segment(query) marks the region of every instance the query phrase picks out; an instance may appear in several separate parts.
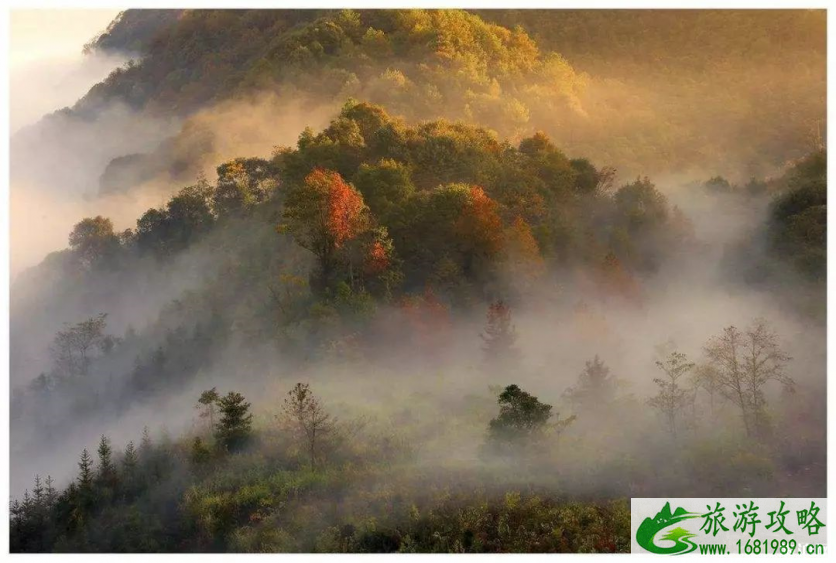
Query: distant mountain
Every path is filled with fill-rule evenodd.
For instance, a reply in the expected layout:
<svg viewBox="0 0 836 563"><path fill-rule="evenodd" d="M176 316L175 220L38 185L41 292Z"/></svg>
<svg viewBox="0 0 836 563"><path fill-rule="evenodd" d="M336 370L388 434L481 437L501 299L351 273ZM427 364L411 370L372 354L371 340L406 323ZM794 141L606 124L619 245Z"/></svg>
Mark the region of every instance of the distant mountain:
<svg viewBox="0 0 836 563"><path fill-rule="evenodd" d="M824 11L534 10L427 11L231 10L128 10L91 44L92 49L118 49L143 53L140 62L118 71L84 97L74 109L84 112L116 99L161 114L183 116L220 101L266 90L285 96L338 102L350 97L385 105L391 112L415 120L445 117L486 125L515 138L543 129L571 154L583 154L614 165L627 177L646 172L704 176L705 171L745 176L766 174L814 149L825 123L826 49Z"/></svg>

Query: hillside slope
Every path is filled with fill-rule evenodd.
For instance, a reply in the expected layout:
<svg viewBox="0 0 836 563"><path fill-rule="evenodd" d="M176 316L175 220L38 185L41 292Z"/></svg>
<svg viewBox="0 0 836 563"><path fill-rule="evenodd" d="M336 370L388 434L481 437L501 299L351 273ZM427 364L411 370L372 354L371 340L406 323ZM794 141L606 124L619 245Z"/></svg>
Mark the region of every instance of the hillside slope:
<svg viewBox="0 0 836 563"><path fill-rule="evenodd" d="M380 104L409 119L461 118L497 129L501 134L520 135L543 129L571 154L583 154L615 166L625 174L717 172L725 174L762 175L816 148L824 132L825 60L825 16L823 11L738 11L496 10L476 11L480 17L505 27L496 27L460 12L382 11L185 11L172 23L169 15L147 48L141 64L113 76L79 103L82 109L95 101L121 99L133 105L180 115L233 96L264 89L340 102L350 96ZM123 45L131 45L133 25L127 17L100 41L103 49L125 27ZM565 58L552 59L552 50Z"/></svg>

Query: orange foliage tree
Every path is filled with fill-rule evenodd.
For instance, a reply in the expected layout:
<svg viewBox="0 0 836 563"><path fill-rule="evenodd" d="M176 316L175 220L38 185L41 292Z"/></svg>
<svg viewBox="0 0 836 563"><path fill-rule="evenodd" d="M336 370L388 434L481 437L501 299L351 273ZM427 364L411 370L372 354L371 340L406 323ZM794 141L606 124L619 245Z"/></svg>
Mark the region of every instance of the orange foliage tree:
<svg viewBox="0 0 836 563"><path fill-rule="evenodd" d="M532 233L530 226L521 216L517 216L511 225L505 231L505 252L507 261L514 275L523 277L529 280L540 276L545 270L544 260L541 254L539 245Z"/></svg>
<svg viewBox="0 0 836 563"><path fill-rule="evenodd" d="M471 186L469 192L467 201L455 225L454 232L470 263L475 259L489 260L494 258L501 252L503 244L503 228L502 221L498 213L498 204L487 195L480 186Z"/></svg>
<svg viewBox="0 0 836 563"><path fill-rule="evenodd" d="M318 259L321 275L326 279L341 260L340 252L346 244L371 228L371 217L360 193L349 184L336 172L318 168L307 175L301 185L289 191L285 205L283 230L289 232L299 245L314 253Z"/></svg>

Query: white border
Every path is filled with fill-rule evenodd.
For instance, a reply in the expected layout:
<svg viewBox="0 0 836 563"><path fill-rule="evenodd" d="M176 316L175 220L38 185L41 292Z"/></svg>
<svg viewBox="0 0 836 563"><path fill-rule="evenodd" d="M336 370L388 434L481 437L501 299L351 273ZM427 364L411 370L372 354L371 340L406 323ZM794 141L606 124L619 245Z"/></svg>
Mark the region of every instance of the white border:
<svg viewBox="0 0 836 563"><path fill-rule="evenodd" d="M9 553L8 523L9 473L9 221L9 25L10 9L33 8L56 9L76 8L80 9L123 8L125 3L93 0L81 1L6 0L4 9L0 14L0 37L5 38L0 58L3 86L0 96L3 108L0 118L3 133L0 146L2 178L0 182L0 192L6 204L0 206L0 250L3 258L0 262L2 297L0 301L3 320L0 332L0 364L5 384L0 386L0 435L2 439L2 465L0 469L0 501L3 507L0 517L0 552ZM470 8L635 9L640 8L675 9L776 9L829 8L832 2L818 0L807 2L737 0L733 2L713 0L695 2L600 1L564 2L521 0L513 3L487 0L456 2L413 0L406 2L386 2L375 0L314 1L309 3L256 0L247 0L241 5L230 1L204 0L181 0L177 2L148 0L130 3L135 8L416 8ZM188 559L219 560L223 558L244 556L236 554L167 554L151 555L129 554L118 557L136 561L143 560ZM283 561L317 561L335 557L366 560L379 559L387 555L370 555L266 554L262 557L281 557ZM834 31L828 25L828 108L834 103L832 42ZM72 561L110 560L114 555L102 554L73 554L60 556ZM723 561L787 560L786 557L761 555L756 558L732 555ZM836 284L836 267L833 260L828 260L828 297ZM831 450L835 428L832 414L828 408L828 454ZM40 555L11 555L15 559L24 557L28 561L45 561L59 556L44 554ZM520 555L530 561L552 559L549 553ZM401 555L419 561L456 555ZM509 555L470 555L481 560L508 560ZM834 464L833 460L828 465L828 490L833 490ZM836 534L836 521L828 524L828 543L834 546L832 534ZM836 350L836 334L828 329L828 348ZM828 229L828 248L836 248L836 233ZM828 406L834 405L834 385L828 385ZM831 382L834 364L828 353L827 375ZM831 307L828 311L828 328L833 327L834 313ZM834 159L832 152L828 157L828 168L833 171ZM833 209L831 205L827 224L832 225ZM572 554L565 557L584 558L583 554ZM829 197L834 196L828 183ZM832 137L828 129L828 146Z"/></svg>

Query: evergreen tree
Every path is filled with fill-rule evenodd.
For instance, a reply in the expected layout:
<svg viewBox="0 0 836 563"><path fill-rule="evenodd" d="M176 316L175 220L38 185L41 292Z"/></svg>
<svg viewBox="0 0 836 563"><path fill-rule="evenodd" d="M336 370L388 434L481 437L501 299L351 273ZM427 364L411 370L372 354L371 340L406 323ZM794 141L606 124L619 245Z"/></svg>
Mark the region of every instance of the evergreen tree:
<svg viewBox="0 0 836 563"><path fill-rule="evenodd" d="M143 460L147 460L147 458L150 454L152 446L152 442L149 430L147 425L143 427L143 431L139 449L139 455Z"/></svg>
<svg viewBox="0 0 836 563"><path fill-rule="evenodd" d="M46 488L45 489L45 501L47 505L51 507L55 503L56 499L56 491L53 484L53 480L51 476L52 475L48 475L45 481Z"/></svg>
<svg viewBox="0 0 836 563"><path fill-rule="evenodd" d="M93 465L93 461L86 447L82 452L78 465L80 471L77 479L78 487L69 489L69 497L72 506L70 520L73 526L79 527L83 526L87 516L94 506L94 500L93 484L94 478Z"/></svg>
<svg viewBox="0 0 836 563"><path fill-rule="evenodd" d="M138 452L134 446L133 441L129 441L126 446L122 461L122 486L124 494L130 496L139 488L138 475Z"/></svg>
<svg viewBox="0 0 836 563"><path fill-rule="evenodd" d="M587 361L584 369L579 376L577 384L567 389L564 395L565 399L574 406L577 412L603 413L616 398L617 381L610 373L610 369L596 355L591 362Z"/></svg>
<svg viewBox="0 0 836 563"><path fill-rule="evenodd" d="M135 447L133 441L129 441L126 446L122 462L123 470L126 475L132 475L136 470L138 462L138 455Z"/></svg>
<svg viewBox="0 0 836 563"><path fill-rule="evenodd" d="M225 396L219 399L218 404L221 415L221 419L216 426L216 439L230 451L234 451L244 446L250 437L253 415L248 413L251 405L240 393L230 392Z"/></svg>
<svg viewBox="0 0 836 563"><path fill-rule="evenodd" d="M99 460L98 477L101 482L106 485L112 484L116 471L112 459L112 448L109 440L106 436L102 435L100 441L97 451Z"/></svg>
<svg viewBox="0 0 836 563"><path fill-rule="evenodd" d="M36 474L34 481L33 494L34 498L34 502L39 505L44 501L44 488L41 481L40 476Z"/></svg>
<svg viewBox="0 0 836 563"><path fill-rule="evenodd" d="M93 461L86 447L82 452L78 466L80 471L77 479L80 489L87 491L91 488L93 480Z"/></svg>

